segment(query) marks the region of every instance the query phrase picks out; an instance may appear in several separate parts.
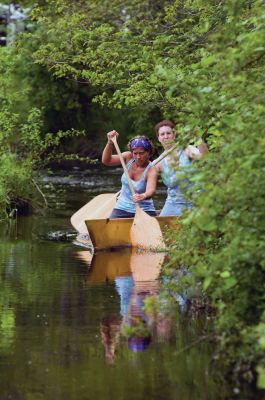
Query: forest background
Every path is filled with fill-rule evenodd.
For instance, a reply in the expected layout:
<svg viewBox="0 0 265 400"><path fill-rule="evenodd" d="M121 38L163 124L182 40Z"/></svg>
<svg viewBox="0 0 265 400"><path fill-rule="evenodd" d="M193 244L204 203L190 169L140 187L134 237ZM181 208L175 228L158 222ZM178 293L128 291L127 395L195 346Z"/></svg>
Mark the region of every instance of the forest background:
<svg viewBox="0 0 265 400"><path fill-rule="evenodd" d="M265 9L263 1L222 0L126 0L100 1L39 0L35 1L21 1L18 5L32 8L25 33L17 36L12 45L0 47L0 211L3 219L10 218L17 204L32 204L36 189L34 177L36 172L50 162L61 158L96 160L105 142L107 130L114 129L120 132L122 147L131 136L140 133L155 139L153 125L162 118L170 118L176 122L177 140L182 145L207 141L210 152L194 169L192 179L204 190L191 192L194 208L183 220L180 233L171 232L174 242L170 250L170 262L165 272L169 275L180 265L189 265L193 273L183 278L179 285L201 285L204 294L216 311L215 334L219 352L215 358L224 365L227 375L253 383L260 389L265 389L265 381L264 238L264 159L265 147L264 124L264 99Z"/></svg>

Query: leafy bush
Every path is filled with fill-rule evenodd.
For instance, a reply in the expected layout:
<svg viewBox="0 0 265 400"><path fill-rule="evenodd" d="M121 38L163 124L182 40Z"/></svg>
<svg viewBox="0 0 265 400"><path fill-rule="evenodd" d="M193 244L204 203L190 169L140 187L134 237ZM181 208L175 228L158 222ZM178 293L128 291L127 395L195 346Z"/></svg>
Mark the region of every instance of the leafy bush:
<svg viewBox="0 0 265 400"><path fill-rule="evenodd" d="M170 267L181 265L189 266L192 274L185 277L185 285L195 285L201 281L203 292L211 298L212 306L218 311L218 318L215 323L220 347L220 356L224 362L236 364L236 372L241 372L248 379L253 379L253 367L256 361L261 360L258 366L259 376L259 383L262 387L264 360L264 304L264 274L265 270L264 255L265 248L264 239L264 222L265 215L263 201L265 194L265 188L262 182L262 178L264 167L263 156L265 149L264 143L257 143L257 137L248 130L234 134L229 143L225 143L219 153L208 156L203 165L199 166L193 177L203 189L200 193L193 193L194 209L183 218L181 232L171 234L170 240L174 242L171 247L170 258Z"/></svg>
<svg viewBox="0 0 265 400"><path fill-rule="evenodd" d="M18 106L24 99L26 88L22 88L20 92L15 86L16 79L14 77L15 72L16 60L13 49L0 48L0 118L0 158L1 162L0 181L0 214L2 218L13 215L13 211L18 207L27 205L34 204L34 196L36 193L36 184L33 179L36 171L45 165L48 159L59 159L66 157L58 153L57 149L63 139L79 135L83 133L72 129L63 132L60 131L55 134L43 133L42 128L43 120L41 110L33 107L25 109L23 113L19 112L20 108Z"/></svg>

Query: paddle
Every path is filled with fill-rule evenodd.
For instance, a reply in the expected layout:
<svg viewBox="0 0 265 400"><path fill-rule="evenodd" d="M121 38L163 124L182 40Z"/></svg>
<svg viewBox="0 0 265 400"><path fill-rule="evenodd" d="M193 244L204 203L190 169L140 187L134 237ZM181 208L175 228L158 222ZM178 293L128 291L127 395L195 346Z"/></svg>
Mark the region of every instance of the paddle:
<svg viewBox="0 0 265 400"><path fill-rule="evenodd" d="M72 216L70 220L72 225L79 233L84 234L88 233L86 225L84 220L91 219L104 219L109 217L116 203L117 197L119 195L120 191L116 193L107 193L101 194L95 197L86 204L81 208L74 214Z"/></svg>
<svg viewBox="0 0 265 400"><path fill-rule="evenodd" d="M178 147L178 144L174 144L170 149L166 150L154 161L153 162L154 167L156 165L161 161L168 155L176 148Z"/></svg>
<svg viewBox="0 0 265 400"><path fill-rule="evenodd" d="M166 256L166 252L158 252L154 253L148 252L140 252L136 249L131 251L130 267L135 284L140 283L145 283L149 282L152 288L152 283L154 284L157 280L161 271L162 265L164 261Z"/></svg>
<svg viewBox="0 0 265 400"><path fill-rule="evenodd" d="M109 217L115 205L118 194L119 195L120 191L116 193L106 193L98 195L83 206L77 211L73 214L70 220L72 225L79 233L84 234L88 234L86 226L85 220L92 219L104 219ZM156 160L153 165L157 164L171 152L175 149L177 145L173 145L170 149L163 152Z"/></svg>
<svg viewBox="0 0 265 400"><path fill-rule="evenodd" d="M149 215L143 210L141 209L140 205L136 202L136 211L132 226L130 232L132 246L144 248L155 249L160 248L164 246L161 229L159 224L157 220ZM127 170L124 160L121 153L115 136L111 139L113 142L116 150L119 157L131 191L134 196L135 191Z"/></svg>

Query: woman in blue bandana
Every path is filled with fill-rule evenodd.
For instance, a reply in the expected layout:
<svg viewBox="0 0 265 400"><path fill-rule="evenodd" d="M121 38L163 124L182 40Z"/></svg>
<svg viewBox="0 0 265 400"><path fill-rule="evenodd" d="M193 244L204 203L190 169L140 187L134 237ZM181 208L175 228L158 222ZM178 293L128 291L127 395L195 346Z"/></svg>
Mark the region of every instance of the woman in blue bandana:
<svg viewBox="0 0 265 400"><path fill-rule="evenodd" d="M123 173L121 180L122 185L121 192L117 200L115 207L111 213L110 218L127 218L134 217L136 209L135 203L139 203L140 207L147 213L152 216L156 215L152 197L155 193L157 184L157 171L149 160L153 153L153 146L149 139L144 136L138 136L130 140L128 144L129 151L123 152L122 156L124 160L135 191L135 195L132 195L126 176ZM121 163L118 155L112 153L113 149L113 143L111 139L119 134L114 130L107 133L108 141L102 153L102 164L109 166L114 166L121 165Z"/></svg>
<svg viewBox="0 0 265 400"><path fill-rule="evenodd" d="M160 214L160 216L180 216L185 209L190 209L193 205L186 200L185 196L180 187L181 180L181 174L187 172L191 166L192 160L199 160L204 153L208 152L207 144L203 144L197 147L190 145L185 149L178 148L174 150L156 166L157 171L161 173L163 182L167 188L167 198ZM158 140L164 149L167 150L171 148L175 140L174 123L169 120L164 120L154 125ZM188 189L191 184L186 179L186 188Z"/></svg>

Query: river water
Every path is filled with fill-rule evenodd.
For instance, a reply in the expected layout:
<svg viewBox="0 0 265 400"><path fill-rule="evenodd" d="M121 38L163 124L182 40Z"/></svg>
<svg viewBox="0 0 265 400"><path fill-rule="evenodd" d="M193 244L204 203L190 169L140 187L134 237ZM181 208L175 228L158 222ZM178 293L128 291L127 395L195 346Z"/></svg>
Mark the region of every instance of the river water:
<svg viewBox="0 0 265 400"><path fill-rule="evenodd" d="M85 171L74 170L67 174L63 170L53 175L42 174L39 178L39 185L47 197L49 206L43 213L35 212L31 217L21 217L9 224L0 224L0 277L0 399L33 400L54 399L58 400L113 399L139 400L154 399L180 400L219 399L230 398L228 388L220 379L220 374L212 368L213 344L207 339L211 332L211 319L204 313L190 313L181 294L172 294L163 289L158 276L166 254L140 255L130 251L92 253L91 248L75 244L75 235L68 218L84 204L98 194L103 192L115 192L119 190L120 169L109 170L92 167ZM163 200L161 187L155 203L159 208Z"/></svg>

